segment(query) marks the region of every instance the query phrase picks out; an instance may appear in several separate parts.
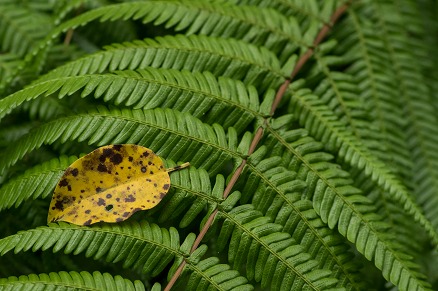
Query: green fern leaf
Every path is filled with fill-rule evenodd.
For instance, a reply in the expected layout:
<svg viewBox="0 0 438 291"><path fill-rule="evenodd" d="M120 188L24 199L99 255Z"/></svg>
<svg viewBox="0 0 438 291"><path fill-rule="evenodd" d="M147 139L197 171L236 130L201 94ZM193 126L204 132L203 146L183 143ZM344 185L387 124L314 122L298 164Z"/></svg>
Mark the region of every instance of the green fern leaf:
<svg viewBox="0 0 438 291"><path fill-rule="evenodd" d="M337 152L339 156L346 163L360 170L373 181L384 189L387 190L393 200L401 204L405 210L411 215L424 227L428 234L433 239L435 246L438 242L438 234L427 218L425 218L420 208L413 200L405 187L388 168L365 148L360 143L351 133L345 129L345 125L334 117L330 109L326 106L314 95L310 94L305 90L294 93L290 92L293 96L290 106L291 110L295 112L298 119L307 130L317 139L321 140L324 144L326 149L330 151Z"/></svg>
<svg viewBox="0 0 438 291"><path fill-rule="evenodd" d="M102 107L99 112L62 118L47 123L33 130L16 144L9 147L0 158L1 162L0 172L14 164L27 153L45 144L50 144L58 140L62 142L74 139L80 141L87 140L89 144L103 145L107 144L132 143L146 146L158 154L168 159L189 161L193 166L207 169L210 175L216 173L225 163L233 158L239 160L239 156L236 152L237 140L228 140L224 131L220 126L208 126L188 114L182 114L176 111L159 109L151 110L118 110L108 111ZM175 150L177 144L181 150ZM230 139L236 135L228 135ZM107 131L110 127L113 131Z"/></svg>
<svg viewBox="0 0 438 291"><path fill-rule="evenodd" d="M40 290L48 288L53 288L53 290L71 290L72 287L76 290L129 290L136 291L145 290L143 283L137 280L132 282L119 276L113 276L107 273L101 273L97 271L91 273L84 271L79 273L74 271L68 272L61 271L57 273L53 272L48 274L33 274L25 276L4 278L0 278L0 290Z"/></svg>
<svg viewBox="0 0 438 291"><path fill-rule="evenodd" d="M202 117L208 123L222 123L226 129L232 125L240 131L257 117L261 117L258 98L258 94L253 87L246 87L240 82L225 78L217 79L209 73L193 73L150 68L144 70L115 72L115 75L88 75L75 77L59 78L36 84L0 100L0 117L4 116L24 102L32 99L57 93L59 98L63 98L76 92L82 90L81 96L84 97L93 94L95 98L101 98L106 102L111 102L117 105L122 104L136 108L143 108L170 107L177 110L192 113L197 117ZM271 90L266 94L273 95Z"/></svg>
<svg viewBox="0 0 438 291"><path fill-rule="evenodd" d="M249 284L247 279L239 275L239 272L231 269L229 265L219 263L219 259L215 257L211 257L201 261L195 265L189 265L187 269L193 270L186 284L181 283L179 288L186 287L185 290L204 290L208 289L221 290L254 290L253 286Z"/></svg>
<svg viewBox="0 0 438 291"><path fill-rule="evenodd" d="M295 173L278 166L282 161L281 157L264 158L266 152L266 148L261 148L251 156L248 165L251 169L251 173L245 181L245 185L242 190L243 193L252 193L252 205L266 216L271 218L275 223L279 224L283 227L282 231L291 234L294 239L308 252L324 258L319 266L321 268L337 265L337 270L336 274L337 278L346 284L351 286L350 288L358 290L362 289L358 283L357 272L358 266L351 262L353 255L347 251L349 247L345 243L335 232L331 231L327 225L321 221L320 217L315 212L310 201L305 200L301 200L306 183Z"/></svg>
<svg viewBox="0 0 438 291"><path fill-rule="evenodd" d="M128 224L108 224L89 228L81 227L65 223L54 224L25 231L0 239L0 254L3 255L13 249L15 253L30 250L34 252L40 249L45 250L52 248L55 253L63 249L66 254L71 253L75 254L84 253L86 257L91 257L95 260L103 258L109 262L116 262L123 261L123 268L133 267L141 269L143 273L149 273L153 276L158 275L175 257L184 255L179 250L179 235L175 228L166 229L157 227L159 226L143 221L139 223L133 221Z"/></svg>
<svg viewBox="0 0 438 291"><path fill-rule="evenodd" d="M253 210L252 205L243 205L235 208L228 213L220 213L225 219L218 241L219 245L223 248L228 244L228 240L231 239L229 244L228 255L229 261L233 264L236 269L245 269L249 280L253 279L257 282L261 280L262 288L271 288L275 290L292 290L292 286L297 289L309 289L314 290L333 287L338 280L330 277L331 272L327 270L316 269L318 263L312 260L310 255L306 253L287 233L280 232L281 226L273 223L269 223L269 218L262 216L260 212Z"/></svg>
<svg viewBox="0 0 438 291"><path fill-rule="evenodd" d="M39 165L27 171L22 175L14 179L11 179L0 188L0 211L5 208L9 208L15 205L16 207L26 200L32 197L34 199L41 197L44 198L50 194L58 182L66 168L77 159L75 156L69 158L65 157L61 157L60 159L55 159L41 165Z"/></svg>
<svg viewBox="0 0 438 291"><path fill-rule="evenodd" d="M211 37L202 35L178 36L166 36L114 45L105 47L105 50L68 63L59 67L40 78L37 83L62 76L75 76L100 73L119 70L132 70L145 69L149 67L160 68L171 68L179 70L188 70L194 72L210 71L216 77L222 76L240 80L247 85L254 85L261 93L268 88L277 88L286 77L282 73L278 60L269 50L249 44L243 41Z"/></svg>

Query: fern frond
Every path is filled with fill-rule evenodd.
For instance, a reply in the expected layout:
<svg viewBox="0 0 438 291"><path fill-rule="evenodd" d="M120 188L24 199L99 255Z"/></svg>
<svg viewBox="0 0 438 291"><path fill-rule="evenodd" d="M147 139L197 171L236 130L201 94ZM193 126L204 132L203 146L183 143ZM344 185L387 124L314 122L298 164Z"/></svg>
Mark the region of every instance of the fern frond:
<svg viewBox="0 0 438 291"><path fill-rule="evenodd" d="M208 204L217 205L221 200L221 193L216 189L223 189L225 181L222 176L218 176L212 192L210 184L210 179L208 174L205 170L196 168L192 166L187 171L175 172L170 175L171 179L171 188L163 201L156 207L148 212L151 214L159 212L159 222L166 222L177 219L180 221L180 227L186 227L193 221ZM17 207L30 198L34 199L44 198L51 194L57 183L67 167L78 158L74 156L69 157L61 156L61 159L54 159L30 169L23 174L7 181L0 189L0 210L14 206ZM168 161L164 161L167 168L175 166L174 162Z"/></svg>
<svg viewBox="0 0 438 291"><path fill-rule="evenodd" d="M119 19L140 19L144 23L151 23L155 25L163 25L168 28L172 27L177 31L184 30L187 35L198 33L212 36L231 37L241 39L257 45L263 45L279 55L280 62L284 62L301 46L312 46L303 42L300 29L295 18L287 18L273 9L266 9L249 6L237 6L221 1L206 2L206 1L197 0L195 1L158 1L138 2L110 5L89 11L59 25L46 39L40 46L39 51L50 45L52 40L67 30L83 26L94 20L105 21L115 21ZM227 24L225 29L223 24Z"/></svg>
<svg viewBox="0 0 438 291"><path fill-rule="evenodd" d="M438 229L438 221L436 208L438 205L438 196L435 190L438 186L438 156L437 152L438 134L438 121L435 108L431 107L430 104L435 97L426 85L425 78L421 72L422 67L417 63L415 58L408 54L412 50L417 49L412 46L409 33L403 26L403 21L402 14L399 14L397 18L392 19L385 16L381 11L387 11L392 8L392 4L385 1L380 4L374 3L376 14L376 18L379 19L379 25L382 31L382 35L389 50L392 64L396 69L395 74L400 96L404 104L404 117L408 120L406 129L409 141L408 146L412 154L413 166L412 170L413 180L416 185L414 192L419 202L423 207L427 216L433 223L435 229ZM405 73L398 72L403 68Z"/></svg>
<svg viewBox="0 0 438 291"><path fill-rule="evenodd" d="M308 135L307 131L301 128L289 130L288 129L293 121L293 116L284 115L283 117L273 120L267 129L270 134L271 141L266 142L267 145L274 144L274 148L269 147L272 156L281 156L283 164L290 170L297 172L297 178L306 182L307 186L301 195L312 201L318 183L321 183L342 197L346 191L351 195L363 195L363 192L370 191L373 195L381 195L372 200L369 192L366 198L370 198L374 205L381 210L384 218L393 219L392 230L400 234L395 239L403 246L410 246L410 248L421 248L420 242L411 242L409 230L413 227L407 227L406 223L410 222L411 218L398 210L399 205L394 202L389 200L379 189L370 189L369 184L357 189L351 175L332 162L333 156L322 151L323 147L322 143L316 141ZM336 220L327 222L329 227L332 228L337 224Z"/></svg>
<svg viewBox="0 0 438 291"><path fill-rule="evenodd" d="M225 218L218 240L219 248L224 248L230 239L228 250L228 259L235 269L245 269L248 279L262 282L262 288L269 288L275 290L305 289L316 290L334 287L338 281L331 276L331 271L317 268L318 262L314 261L287 233L281 232L281 226L270 222L269 217L264 217L250 205L244 205L233 208L229 213L221 212L221 216Z"/></svg>
<svg viewBox="0 0 438 291"><path fill-rule="evenodd" d="M136 108L144 108L169 107L180 111L192 113L198 118L202 117L208 123L221 123L226 128L232 125L239 131L243 130L255 117L260 117L259 108L258 94L254 87L245 87L241 82L226 78L217 79L209 73L199 73L181 72L170 69L160 69L148 68L137 72L133 71L127 71L115 72L115 75L87 75L75 77L58 78L35 84L5 98L0 101L0 119L26 101L43 96L47 96L57 93L58 98L63 98L81 90L81 97L92 95L96 98L101 98L106 102L111 102L117 105L122 104ZM273 91L268 91L267 94L274 95Z"/></svg>
<svg viewBox="0 0 438 291"><path fill-rule="evenodd" d="M247 85L254 85L261 93L268 88L277 88L284 80L286 76L281 70L278 60L271 52L263 47L258 47L239 40L211 37L203 35L178 35L159 37L152 39L139 40L105 47L104 51L98 52L59 67L40 78L37 82L55 78L107 72L107 71L144 69L148 67L161 68L168 68L198 72L208 71L217 77L222 76L240 80Z"/></svg>
<svg viewBox="0 0 438 291"><path fill-rule="evenodd" d="M187 266L187 269L192 271L192 272L186 284L184 284L185 290L190 291L213 289L218 290L240 290L244 291L254 290L254 288L245 277L240 276L238 271L232 270L230 266L226 264L220 264L220 260L214 256L201 261L195 265L191 264ZM183 284L182 283L180 287L181 289Z"/></svg>
<svg viewBox="0 0 438 291"><path fill-rule="evenodd" d="M196 168L192 166L186 171L180 171L172 173L171 178L171 187L168 193L160 204L156 207L150 210L150 213L159 213L158 221L162 223L177 219L179 222L179 226L183 228L188 226L203 210L207 206L216 208L222 200L223 189L225 184L225 180L222 175L218 175L212 189L209 175L205 170ZM175 164L167 162L166 165L168 168L174 166Z"/></svg>
<svg viewBox="0 0 438 291"><path fill-rule="evenodd" d="M180 246L178 231L172 227L168 229L162 228L155 224L151 224L145 221L129 223L115 224L103 224L99 226L88 227L78 226L62 222L20 232L11 236L0 239L0 254L2 255L13 250L16 253L30 250L34 252L38 250L46 250L52 248L54 253L62 250L67 254L75 254L84 253L87 258L91 257L95 260L104 259L108 262L123 262L123 268L141 269L143 273L147 273L157 277L176 256L181 257L186 255L179 250Z"/></svg>
<svg viewBox="0 0 438 291"><path fill-rule="evenodd" d="M293 1L271 0L237 0L235 4L244 5L252 5L265 8L272 8L277 10L286 16L295 16L301 19L307 19L307 22L309 17L322 23L326 23L330 21L329 17L331 16L334 10L336 1L331 0L329 1L319 1L315 0L303 1Z"/></svg>
<svg viewBox="0 0 438 291"><path fill-rule="evenodd" d="M3 51L7 51L22 57L27 53L53 29L51 18L47 15L17 6L5 5L0 7L0 49ZM35 29L35 23L38 23L38 29Z"/></svg>
<svg viewBox="0 0 438 291"><path fill-rule="evenodd" d="M359 96L368 109L373 122L381 133L380 142L386 150L384 156L380 158L390 165L394 172L399 175L406 184L410 182L412 164L409 151L406 145L407 135L405 129L408 121L403 117L403 103L398 97L396 80L389 52L385 48L385 43L376 31L375 23L370 14L366 13L366 17L361 16L366 12L361 9L351 11L345 20L346 24L342 30L336 30L336 35L339 40L338 50L342 53L350 55L349 59L354 59L346 71L353 76L360 89ZM409 189L413 186L408 184ZM365 9L370 10L372 6Z"/></svg>
<svg viewBox="0 0 438 291"><path fill-rule="evenodd" d="M368 260L373 260L378 268L382 270L385 277L398 285L414 284L420 288L429 288L428 284L418 272L419 266L413 263L411 258L399 252L397 244L386 234L387 226L375 212L370 200L360 194L359 190L349 185L344 173L337 173L336 167L329 167L316 163L322 169L302 172L304 177L308 177L315 183L309 186L315 190L313 198L313 207L324 222L332 228L337 226L339 232L349 240L354 243L359 252L363 254ZM285 183L284 187L293 193L294 189L292 185L293 175L289 180L282 178L279 170L274 170L280 158L272 158L267 160L263 160L259 166L272 175L271 179L280 185ZM259 203L266 205L271 205L274 214L277 212L284 215L279 208L283 202L271 202L266 198ZM392 265L387 271L384 267L382 258L392 261ZM287 195L288 199L294 199L298 201L300 195ZM321 176L315 180L314 174ZM271 182L269 186L273 188L275 184ZM311 172L310 176L305 172ZM285 181L291 181L286 185ZM322 178L321 172L325 173ZM297 208L299 204L293 206ZM401 272L405 275L400 276Z"/></svg>
<svg viewBox="0 0 438 291"><path fill-rule="evenodd" d="M234 130L230 129L227 137L223 128L217 125L210 126L187 114L183 114L177 111L157 109L153 110L115 110L109 111L102 106L99 112L87 114L81 114L58 119L37 127L15 144L10 146L0 157L1 162L0 173L4 171L27 153L45 144L50 144L58 140L62 142L69 140L88 141L89 144L104 145L108 144L131 143L142 145L152 149L156 153L166 158L177 161L189 161L193 166L205 168L212 176L226 163L232 159L237 161L241 159L237 151L237 136Z"/></svg>
<svg viewBox="0 0 438 291"><path fill-rule="evenodd" d="M22 175L6 182L0 189L0 210L14 206L17 207L24 201L31 197L35 199L40 197L44 198L52 192L67 167L77 159L77 157L69 157L61 156L61 157L42 164L28 170Z"/></svg>
<svg viewBox="0 0 438 291"><path fill-rule="evenodd" d="M283 160L279 157L263 158L266 154L266 148L262 147L253 154L248 162L251 172L241 192L253 195L252 205L266 216L271 218L273 222L279 224L283 227L282 231L290 234L303 247L305 251L310 253L314 259L320 260L319 268L328 268L332 269L335 265L337 270L334 275L347 287L357 290L363 289L358 283L357 272L358 266L352 260L353 254L348 251L349 247L342 238L328 227L326 223L323 223L315 211L310 201L301 199L306 186L305 179L279 165Z"/></svg>
<svg viewBox="0 0 438 291"><path fill-rule="evenodd" d="M311 94L306 90L300 90L293 93L288 91L292 96L290 106L291 111L295 113L300 122L317 140L321 140L328 151L336 152L343 162L361 171L375 183L387 191L393 201L397 202L422 225L436 246L438 243L438 234L429 220L425 217L420 208L414 201L405 187L384 163L379 160L364 147L361 145L360 141L353 136L351 132L346 129L344 123L338 120L329 108L319 100L317 96Z"/></svg>
<svg viewBox="0 0 438 291"><path fill-rule="evenodd" d="M16 277L12 276L8 278L0 278L0 290L40 290L48 288L53 288L53 290L68 290L72 288L76 290L128 290L137 291L145 290L143 283L141 281L137 280L133 282L120 276L113 276L108 273L101 273L97 271L91 273L84 271L79 273L74 271L68 272L62 271L57 273L53 272L46 274L33 274L25 276Z"/></svg>

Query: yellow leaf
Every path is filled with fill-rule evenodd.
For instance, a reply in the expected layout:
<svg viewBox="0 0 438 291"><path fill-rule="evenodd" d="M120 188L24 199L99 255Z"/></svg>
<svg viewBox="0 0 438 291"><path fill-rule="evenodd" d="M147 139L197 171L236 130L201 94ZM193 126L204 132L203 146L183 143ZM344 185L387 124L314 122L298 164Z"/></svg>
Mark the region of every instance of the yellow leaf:
<svg viewBox="0 0 438 291"><path fill-rule="evenodd" d="M170 181L169 172L189 166L189 162L166 170L161 159L149 149L141 146L128 144L110 145L101 147L79 159L69 166L56 186L49 209L48 222L64 221L79 225L88 225L99 222L118 222L128 219L135 211L150 209L157 205L167 193L170 187Z"/></svg>

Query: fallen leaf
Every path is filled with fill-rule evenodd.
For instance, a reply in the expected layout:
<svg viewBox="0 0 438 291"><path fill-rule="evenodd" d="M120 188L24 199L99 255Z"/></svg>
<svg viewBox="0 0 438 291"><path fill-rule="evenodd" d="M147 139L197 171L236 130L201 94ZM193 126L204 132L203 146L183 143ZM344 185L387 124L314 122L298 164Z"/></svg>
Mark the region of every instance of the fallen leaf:
<svg viewBox="0 0 438 291"><path fill-rule="evenodd" d="M151 150L141 146L129 144L103 146L79 159L69 166L56 186L49 209L48 222L64 221L79 225L88 225L99 222L122 222L138 211L153 208L163 199L170 187L170 181L169 172L188 167L189 162L173 168L166 169L161 159Z"/></svg>

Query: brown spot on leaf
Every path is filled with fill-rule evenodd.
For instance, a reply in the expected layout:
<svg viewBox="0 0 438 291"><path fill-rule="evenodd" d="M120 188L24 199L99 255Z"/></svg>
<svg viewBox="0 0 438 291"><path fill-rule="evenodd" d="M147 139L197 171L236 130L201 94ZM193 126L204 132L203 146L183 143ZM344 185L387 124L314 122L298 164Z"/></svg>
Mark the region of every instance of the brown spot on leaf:
<svg viewBox="0 0 438 291"><path fill-rule="evenodd" d="M160 195L160 199L164 199L163 198L166 194L167 193L162 193L161 191Z"/></svg>
<svg viewBox="0 0 438 291"><path fill-rule="evenodd" d="M98 187L94 190L96 190L96 193L98 193L102 192L102 188L100 187Z"/></svg>
<svg viewBox="0 0 438 291"><path fill-rule="evenodd" d="M146 151L146 153L145 151L142 155L145 157L148 157L150 153Z"/></svg>
<svg viewBox="0 0 438 291"><path fill-rule="evenodd" d="M91 212L91 210L86 210L85 212L86 214L90 214Z"/></svg>
<svg viewBox="0 0 438 291"><path fill-rule="evenodd" d="M68 187L68 191L71 191L72 190L71 185L66 186Z"/></svg>
<svg viewBox="0 0 438 291"><path fill-rule="evenodd" d="M131 156L128 157L129 162L132 162L133 161L133 157Z"/></svg>
<svg viewBox="0 0 438 291"><path fill-rule="evenodd" d="M141 167L141 172L144 173L146 172L146 167Z"/></svg>
<svg viewBox="0 0 438 291"><path fill-rule="evenodd" d="M82 189L81 188L80 192L83 193L86 191ZM81 198L82 198L82 197L81 196Z"/></svg>
<svg viewBox="0 0 438 291"><path fill-rule="evenodd" d="M124 217L128 217L130 213L131 212L124 212L122 216Z"/></svg>
<svg viewBox="0 0 438 291"><path fill-rule="evenodd" d="M164 190L168 190L170 185L168 184L164 184L163 187Z"/></svg>
<svg viewBox="0 0 438 291"><path fill-rule="evenodd" d="M125 197L125 202L135 202L136 200L136 199L131 193L126 199Z"/></svg>
<svg viewBox="0 0 438 291"><path fill-rule="evenodd" d="M90 225L92 221L91 219L86 221L85 220L84 225Z"/></svg>
<svg viewBox="0 0 438 291"><path fill-rule="evenodd" d="M123 161L123 157L119 154L117 154L113 155L110 159L110 160L114 165L118 165L119 164Z"/></svg>
<svg viewBox="0 0 438 291"><path fill-rule="evenodd" d="M58 185L61 187L64 187L68 185L68 183L67 179L62 179L59 183Z"/></svg>
<svg viewBox="0 0 438 291"><path fill-rule="evenodd" d="M122 147L122 145L113 145L113 149L118 150L116 151L120 151Z"/></svg>
<svg viewBox="0 0 438 291"><path fill-rule="evenodd" d="M79 171L77 168L75 168L71 170L71 174L75 177L78 175Z"/></svg>
<svg viewBox="0 0 438 291"><path fill-rule="evenodd" d="M111 198L113 196L111 194L107 194L106 197L107 198Z"/></svg>
<svg viewBox="0 0 438 291"><path fill-rule="evenodd" d="M100 198L99 197L97 204L99 206L105 206L106 204L104 199Z"/></svg>
<svg viewBox="0 0 438 291"><path fill-rule="evenodd" d="M63 211L64 209L64 205L63 201L59 201L59 199L55 204L55 208L60 210Z"/></svg>
<svg viewBox="0 0 438 291"><path fill-rule="evenodd" d="M97 169L99 172L107 172L108 170L106 166L104 164L100 163Z"/></svg>
<svg viewBox="0 0 438 291"><path fill-rule="evenodd" d="M118 218L117 217L116 222L120 222L123 221L123 218Z"/></svg>

